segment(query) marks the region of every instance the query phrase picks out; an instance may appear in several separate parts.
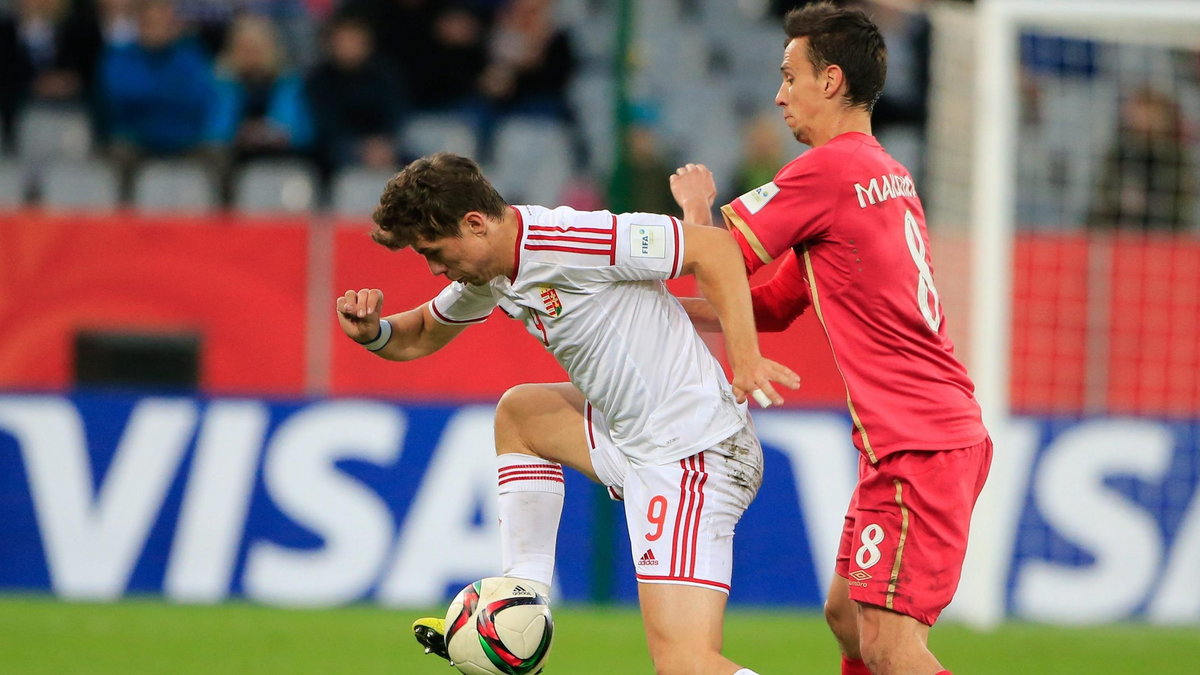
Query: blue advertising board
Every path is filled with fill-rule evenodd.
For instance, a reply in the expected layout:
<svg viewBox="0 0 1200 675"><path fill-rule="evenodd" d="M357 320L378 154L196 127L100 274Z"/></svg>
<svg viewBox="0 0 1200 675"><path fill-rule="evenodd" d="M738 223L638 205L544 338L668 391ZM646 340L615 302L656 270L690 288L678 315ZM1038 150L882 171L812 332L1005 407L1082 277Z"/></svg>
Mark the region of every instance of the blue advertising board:
<svg viewBox="0 0 1200 675"><path fill-rule="evenodd" d="M74 599L116 599L128 594L159 594L178 602L218 602L234 596L275 605L329 605L366 601L392 606L439 605L468 581L500 573L490 406L403 405L364 399L275 400L84 393L69 395L0 395L0 590L43 591ZM977 517L973 542L995 557L1006 611L1011 616L1065 623L1139 618L1163 622L1200 622L1200 458L1196 423L1117 418L1021 419L1003 435L995 456L1006 468L987 489L1003 497L982 524ZM732 603L816 608L822 604L845 507L855 479L857 456L849 442L849 420L837 412L758 411L754 417L766 451L766 479L758 497L737 528ZM569 470L558 549L556 594L569 602L608 597L633 602L636 592L622 510L598 487Z"/></svg>

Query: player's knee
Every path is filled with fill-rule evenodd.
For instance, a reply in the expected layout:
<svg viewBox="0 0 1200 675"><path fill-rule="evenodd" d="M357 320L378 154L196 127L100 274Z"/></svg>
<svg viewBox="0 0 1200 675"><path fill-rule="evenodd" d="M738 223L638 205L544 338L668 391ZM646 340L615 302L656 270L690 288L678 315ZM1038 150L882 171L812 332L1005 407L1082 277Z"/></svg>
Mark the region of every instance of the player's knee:
<svg viewBox="0 0 1200 675"><path fill-rule="evenodd" d="M536 385L526 384L521 384L508 389L501 397L497 404L494 425L498 451L512 442L520 440L522 426L529 412L533 407L531 403L538 393Z"/></svg>
<svg viewBox="0 0 1200 675"><path fill-rule="evenodd" d="M831 600L827 600L824 606L824 614L826 622L841 646L843 653L852 656L857 656L859 638L857 608L853 602L842 602Z"/></svg>
<svg viewBox="0 0 1200 675"><path fill-rule="evenodd" d="M859 646L861 657L871 672L877 675L889 675L906 672L905 665L911 666L917 660L921 660L928 652L915 636L909 635L902 631L891 630L877 626L864 626L859 637Z"/></svg>
<svg viewBox="0 0 1200 675"><path fill-rule="evenodd" d="M860 657L866 664L871 672L885 675L892 672L891 661L895 646L889 636L875 630L865 629L859 637L859 643Z"/></svg>

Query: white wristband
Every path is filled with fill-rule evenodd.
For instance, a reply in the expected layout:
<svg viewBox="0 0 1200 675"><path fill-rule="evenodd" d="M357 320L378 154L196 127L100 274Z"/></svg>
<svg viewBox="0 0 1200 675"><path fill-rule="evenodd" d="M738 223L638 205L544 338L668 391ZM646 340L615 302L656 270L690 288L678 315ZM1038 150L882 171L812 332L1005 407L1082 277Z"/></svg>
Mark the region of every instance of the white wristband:
<svg viewBox="0 0 1200 675"><path fill-rule="evenodd" d="M369 342L360 344L369 351L376 352L384 348L390 339L393 331L392 326L389 321L385 319L381 319L380 324L380 333L376 338Z"/></svg>

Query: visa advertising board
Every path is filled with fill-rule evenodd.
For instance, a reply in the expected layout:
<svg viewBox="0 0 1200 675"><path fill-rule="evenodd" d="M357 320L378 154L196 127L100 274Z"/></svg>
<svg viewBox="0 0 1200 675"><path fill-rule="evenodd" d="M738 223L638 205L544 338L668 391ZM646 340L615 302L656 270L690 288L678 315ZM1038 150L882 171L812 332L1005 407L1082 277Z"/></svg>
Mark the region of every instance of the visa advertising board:
<svg viewBox="0 0 1200 675"><path fill-rule="evenodd" d="M67 599L114 600L129 594L156 594L178 602L210 603L237 597L276 606L323 606L367 601L390 606L437 606L468 581L500 572L490 406L403 405L368 399L274 400L95 393L90 395L0 395L0 591L49 592ZM1069 623L1134 619L1168 623L1200 623L1200 450L1196 423L1128 418L1018 419L998 443L986 525L977 521L972 545L992 557L1008 617ZM847 418L839 412L757 411L754 417L767 454L764 486L737 529L732 603L817 609L830 576L841 520L857 471ZM570 471L558 548L557 595L572 602L611 597L632 603L636 593L622 511L599 487Z"/></svg>

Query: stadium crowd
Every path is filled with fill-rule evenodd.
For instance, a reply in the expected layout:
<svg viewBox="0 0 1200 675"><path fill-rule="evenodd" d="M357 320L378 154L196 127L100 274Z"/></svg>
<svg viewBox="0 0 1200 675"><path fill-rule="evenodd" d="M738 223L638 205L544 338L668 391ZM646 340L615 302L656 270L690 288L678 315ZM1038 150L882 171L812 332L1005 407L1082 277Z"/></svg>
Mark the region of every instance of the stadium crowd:
<svg viewBox="0 0 1200 675"><path fill-rule="evenodd" d="M0 0L0 204L49 203L75 207L159 203L161 188L142 189L137 179L166 165L170 185L190 186L202 175L206 194L194 203L243 207L238 180L255 164L299 166L315 197L297 202L296 209L335 202L340 175L363 174L353 200L359 209L378 198L379 178L421 155L448 149L480 160L509 199L598 208L618 154L627 169L625 210L671 211L665 176L683 162L701 162L713 169L723 201L761 185L801 149L788 135L773 104L775 55L761 46L775 40L779 15L805 0L659 0L630 2L634 26L629 58L627 130L619 142L614 117L617 0ZM1131 85L1119 67L1127 52L1099 42L1027 34L1022 41L1022 168L1017 213L1024 228L1116 227L1139 230L1193 230L1197 211L1196 145L1188 132L1200 101L1194 82L1200 60L1154 54L1159 71L1180 73L1150 82L1139 69ZM891 154L910 166L935 215L949 191L925 166L929 156L931 45L930 0L845 0L865 6L883 30L889 49L889 81L872 115L875 133ZM97 172L111 187L89 194ZM1088 109L1086 124L1074 112Z"/></svg>
<svg viewBox="0 0 1200 675"><path fill-rule="evenodd" d="M196 159L220 177L227 197L230 172L249 160L278 157L311 159L325 176L351 164L387 170L413 157L413 150L399 143L397 131L408 117L426 112L456 116L469 123L480 139L479 154L486 159L497 121L509 115L546 117L570 124L574 119L565 92L576 62L568 33L555 23L554 0L466 0L459 2L392 0L15 0L0 21L0 115L5 153L16 153L18 120L31 108L76 107L86 110L97 146L120 170L125 199L135 167L148 158Z"/></svg>
<svg viewBox="0 0 1200 675"><path fill-rule="evenodd" d="M613 155L611 66L616 2L607 0L7 0L0 0L0 142L6 157L21 156L22 120L49 111L86 113L86 156L115 168L121 202L133 201L136 172L150 160L186 161L205 170L225 204L232 203L233 179L247 163L264 159L300 160L315 168L323 185L349 166L388 172L433 149L455 149L492 166L498 146L497 132L507 120L523 120L534 130L560 129L565 149L554 170L565 178L549 198L594 207ZM769 145L770 133L751 132L770 105L770 68L747 67L738 51L761 51L753 30L775 31L775 17L798 2L768 1L749 13L732 2L633 3L639 28L676 42L674 57L655 54L645 34L634 38L644 75L631 93L637 99L627 153L635 174L697 159L715 165L730 195L759 179L767 165L781 166L792 149L777 124L775 153L754 149ZM924 123L926 23L914 22L916 85L886 96L879 107L883 125L892 117L919 130ZM447 119L470 132L470 146L446 148L444 135L431 144L405 136L404 130L432 119L444 128ZM661 188L635 190L633 207L653 210L669 203L664 177ZM706 109L718 123L698 134L691 119ZM729 81L760 82L751 92ZM716 26L732 36L723 50ZM36 179L25 197L39 198ZM742 132L759 139L741 143ZM678 64L692 53L694 64Z"/></svg>

